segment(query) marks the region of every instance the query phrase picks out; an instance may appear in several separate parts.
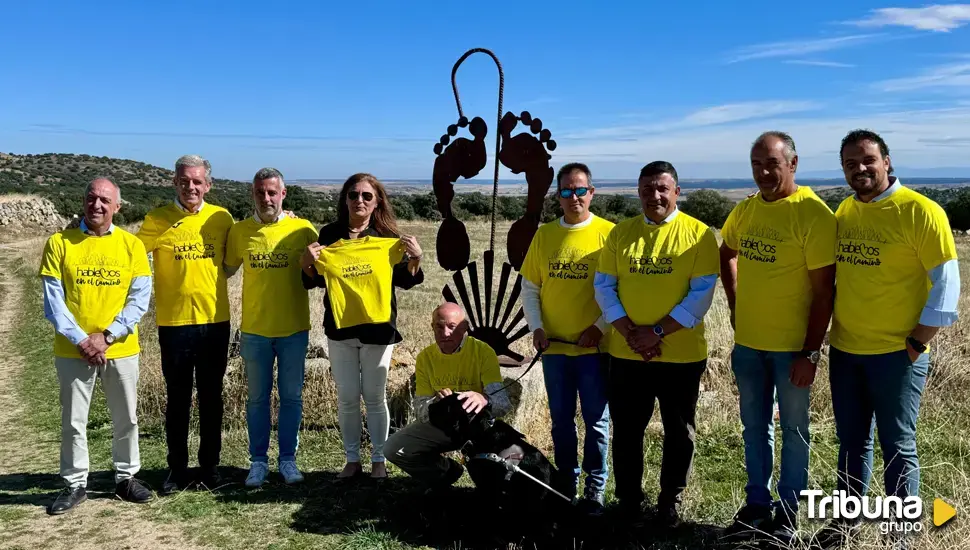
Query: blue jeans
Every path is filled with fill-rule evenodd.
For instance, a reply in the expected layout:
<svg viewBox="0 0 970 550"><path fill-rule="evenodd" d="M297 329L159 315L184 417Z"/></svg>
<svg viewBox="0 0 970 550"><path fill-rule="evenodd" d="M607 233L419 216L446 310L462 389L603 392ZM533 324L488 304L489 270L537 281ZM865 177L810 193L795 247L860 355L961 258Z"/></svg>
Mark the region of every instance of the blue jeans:
<svg viewBox="0 0 970 550"><path fill-rule="evenodd" d="M271 427L271 415L270 406L273 383L274 361L278 362L277 388L279 395L278 433L279 451L279 461L293 461L298 447L298 433L302 418L302 391L304 383L305 359L308 346L308 331L301 331L286 337L271 338L245 333L241 334L241 355L244 361L248 380L247 419L250 462L267 462Z"/></svg>
<svg viewBox="0 0 970 550"><path fill-rule="evenodd" d="M921 354L915 362L911 361L906 350L878 355L855 355L832 348L830 354L830 380L837 433L840 443L838 462L838 488L856 496L866 495L872 474L874 430L877 425L884 461L884 483L887 496L917 496L919 492L919 463L917 454L915 432L921 398L929 367L929 353Z"/></svg>
<svg viewBox="0 0 970 550"><path fill-rule="evenodd" d="M578 392L586 430L582 469L587 473L586 483L587 491L601 493L605 490L608 474L609 413L606 372L601 355L591 354L579 356L543 355L542 360L544 377L548 398L552 423L552 435L556 467L571 479L571 491L575 494L580 474L577 455L578 439L575 421L576 411L576 397Z"/></svg>
<svg viewBox="0 0 970 550"><path fill-rule="evenodd" d="M775 426L773 408L776 395L778 400L782 433L782 446L780 476L777 488L780 500L793 510L797 510L800 491L807 489L810 441L809 420L810 388L797 388L790 380L790 367L798 355L793 352L766 352L735 344L732 354L732 367L740 393L740 411L745 449L745 463L748 479L746 487L746 504L769 507L772 503L771 486L774 458Z"/></svg>

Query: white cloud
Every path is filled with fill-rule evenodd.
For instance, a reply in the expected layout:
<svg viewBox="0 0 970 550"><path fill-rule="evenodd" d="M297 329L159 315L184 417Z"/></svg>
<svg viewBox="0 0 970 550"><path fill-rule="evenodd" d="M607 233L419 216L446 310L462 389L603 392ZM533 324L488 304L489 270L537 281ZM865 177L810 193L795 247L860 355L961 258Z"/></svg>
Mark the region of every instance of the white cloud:
<svg viewBox="0 0 970 550"><path fill-rule="evenodd" d="M948 5L933 5L916 8L885 8L873 10L868 18L848 23L861 27L903 26L919 30L946 32L963 26L970 22L970 4L952 4Z"/></svg>
<svg viewBox="0 0 970 550"><path fill-rule="evenodd" d="M811 66L839 68L853 68L857 66L854 64L844 63L831 61L811 60L786 60L785 63L787 64Z"/></svg>
<svg viewBox="0 0 970 550"><path fill-rule="evenodd" d="M880 36L879 34L857 34L839 37L816 39L777 42L751 45L740 48L731 53L727 62L732 63L749 60L782 57L793 57L839 49L871 41Z"/></svg>
<svg viewBox="0 0 970 550"><path fill-rule="evenodd" d="M880 91L889 92L910 91L931 88L956 88L960 90L970 90L970 62L963 62L932 67L915 76L886 80L874 83L874 87Z"/></svg>

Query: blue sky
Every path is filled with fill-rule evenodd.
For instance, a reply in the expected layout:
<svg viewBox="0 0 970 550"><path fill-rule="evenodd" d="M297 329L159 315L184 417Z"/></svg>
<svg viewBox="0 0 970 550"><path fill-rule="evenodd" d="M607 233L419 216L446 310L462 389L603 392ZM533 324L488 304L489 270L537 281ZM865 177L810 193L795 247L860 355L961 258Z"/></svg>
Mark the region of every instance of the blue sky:
<svg viewBox="0 0 970 550"><path fill-rule="evenodd" d="M386 179L431 177L434 143L457 118L450 82L451 65L469 48L486 46L498 54L505 72L505 110L527 110L540 117L558 143L552 165L578 160L589 163L595 178L635 178L640 166L657 158L674 162L683 178L748 177L748 144L767 128L790 131L797 142L803 176L838 170L838 142L850 128L868 127L885 134L897 166L913 172L950 166L970 176L970 4L923 4L884 1L746 2L646 2L594 7L592 2L448 2L239 2L20 2L5 6L0 89L0 151L18 153L68 152L131 158L170 168L181 153L198 153L212 160L215 176L248 180L260 166L276 166L289 178L342 178L362 170ZM490 155L496 128L497 72L486 54L474 54L459 69L458 83L466 113L487 120Z"/></svg>

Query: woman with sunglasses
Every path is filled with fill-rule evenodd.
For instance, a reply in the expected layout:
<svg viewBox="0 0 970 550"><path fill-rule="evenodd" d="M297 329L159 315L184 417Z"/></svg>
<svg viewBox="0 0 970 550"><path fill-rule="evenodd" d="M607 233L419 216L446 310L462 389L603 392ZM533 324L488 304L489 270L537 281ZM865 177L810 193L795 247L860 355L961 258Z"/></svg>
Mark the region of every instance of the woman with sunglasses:
<svg viewBox="0 0 970 550"><path fill-rule="evenodd" d="M337 328L329 297L324 295L324 330L328 340L331 371L338 392L338 417L347 463L336 479L345 481L363 474L360 455L361 425L360 399L363 395L372 446L371 463L371 478L381 480L387 477L383 450L389 429L389 415L386 396L386 380L394 345L403 340L396 326L396 298L392 288L390 295L390 320L385 323L371 323ZM400 238L406 248L402 261L392 267L392 287L409 289L423 282L424 274L420 267L422 250L415 237L401 234L397 226L392 206L383 185L372 174L358 173L347 179L339 193L337 221L321 227L318 242L309 246L301 259L303 280L305 288L326 287L325 279L314 266L323 248L341 239L354 239L367 237Z"/></svg>

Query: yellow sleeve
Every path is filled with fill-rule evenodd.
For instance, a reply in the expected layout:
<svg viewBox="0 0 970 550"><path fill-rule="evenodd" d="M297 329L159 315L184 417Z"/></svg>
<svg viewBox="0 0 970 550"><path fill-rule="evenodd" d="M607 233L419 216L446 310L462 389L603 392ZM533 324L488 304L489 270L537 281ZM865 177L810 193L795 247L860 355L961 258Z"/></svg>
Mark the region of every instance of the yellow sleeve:
<svg viewBox="0 0 970 550"><path fill-rule="evenodd" d="M62 280L62 263L64 255L64 248L61 234L58 233L51 236L47 241L43 254L40 270L40 276L49 276Z"/></svg>
<svg viewBox="0 0 970 550"><path fill-rule="evenodd" d="M416 362L415 374L416 380L416 385L415 396L432 396L436 393L431 384L430 377L430 366L426 353L419 353Z"/></svg>
<svg viewBox="0 0 970 550"><path fill-rule="evenodd" d="M158 224L155 223L154 216L148 214L145 218L136 236L144 245L146 253L154 251L159 234L158 229Z"/></svg>
<svg viewBox="0 0 970 550"><path fill-rule="evenodd" d="M694 262L691 278L701 277L708 275L720 275L720 269L719 252L716 238L712 228L706 227L697 245L697 251Z"/></svg>
<svg viewBox="0 0 970 550"><path fill-rule="evenodd" d="M541 231L537 232L530 245L520 271L521 275L528 281L537 286L541 286L542 282L539 256L541 249L540 239Z"/></svg>
<svg viewBox="0 0 970 550"><path fill-rule="evenodd" d="M619 224L610 230L603 247L600 251L600 255L597 264L597 271L606 275L618 276L616 265L616 253L617 241L619 237Z"/></svg>
<svg viewBox="0 0 970 550"><path fill-rule="evenodd" d="M401 262L406 251L406 246L402 240L396 239L389 248L389 255L388 259L391 266L393 266Z"/></svg>
<svg viewBox="0 0 970 550"><path fill-rule="evenodd" d="M227 239L226 249L224 262L227 266L236 267L242 264L243 260L241 246L239 243L241 231L237 228L241 228L240 224L235 224L230 228Z"/></svg>
<svg viewBox="0 0 970 550"><path fill-rule="evenodd" d="M480 368L481 383L483 388L493 383L500 383L503 381L499 367L498 358L494 350L488 345L483 343L479 346L478 357Z"/></svg>
<svg viewBox="0 0 970 550"><path fill-rule="evenodd" d="M145 246L141 240L137 238L134 238L132 246L132 277L147 276L152 276L152 272L148 260Z"/></svg>
<svg viewBox="0 0 970 550"><path fill-rule="evenodd" d="M918 255L925 270L929 271L947 261L957 258L956 246L946 213L937 203L928 201L927 205L919 205L915 219L916 227L915 226L917 249Z"/></svg>
<svg viewBox="0 0 970 550"><path fill-rule="evenodd" d="M733 208L726 220L721 229L721 236L727 247L733 250L739 250L738 219L741 210L746 201L741 201Z"/></svg>
<svg viewBox="0 0 970 550"><path fill-rule="evenodd" d="M814 270L834 264L836 259L837 237L837 220L825 204L821 204L806 237L804 250L807 269Z"/></svg>

